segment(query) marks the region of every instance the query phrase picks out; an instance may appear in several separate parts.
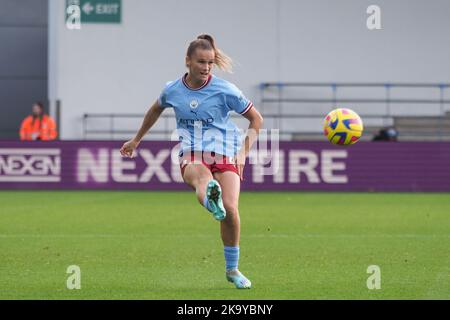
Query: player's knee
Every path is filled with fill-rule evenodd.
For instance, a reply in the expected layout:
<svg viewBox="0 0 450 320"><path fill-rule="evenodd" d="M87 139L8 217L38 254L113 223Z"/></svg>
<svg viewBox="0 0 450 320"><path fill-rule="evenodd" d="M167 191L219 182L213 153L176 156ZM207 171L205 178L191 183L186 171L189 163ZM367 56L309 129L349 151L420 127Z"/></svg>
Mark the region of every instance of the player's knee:
<svg viewBox="0 0 450 320"><path fill-rule="evenodd" d="M203 190L207 187L206 186L210 180L210 177L206 176L200 176L196 178L194 182L195 188L198 190L205 191Z"/></svg>
<svg viewBox="0 0 450 320"><path fill-rule="evenodd" d="M230 203L224 202L224 206L227 213L227 216L236 217L238 217L239 213L238 209L238 205L234 203Z"/></svg>

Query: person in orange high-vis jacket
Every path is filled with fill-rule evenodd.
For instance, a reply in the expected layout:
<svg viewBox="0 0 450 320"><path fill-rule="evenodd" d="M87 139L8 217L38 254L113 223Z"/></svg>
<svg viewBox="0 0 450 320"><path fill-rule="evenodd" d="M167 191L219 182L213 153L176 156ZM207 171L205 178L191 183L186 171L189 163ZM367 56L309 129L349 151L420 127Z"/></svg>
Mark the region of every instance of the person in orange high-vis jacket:
<svg viewBox="0 0 450 320"><path fill-rule="evenodd" d="M54 120L48 115L44 114L44 108L42 102L37 102L33 104L32 111L32 115L25 118L22 122L20 130L20 140L52 140L56 139L57 135L56 124Z"/></svg>

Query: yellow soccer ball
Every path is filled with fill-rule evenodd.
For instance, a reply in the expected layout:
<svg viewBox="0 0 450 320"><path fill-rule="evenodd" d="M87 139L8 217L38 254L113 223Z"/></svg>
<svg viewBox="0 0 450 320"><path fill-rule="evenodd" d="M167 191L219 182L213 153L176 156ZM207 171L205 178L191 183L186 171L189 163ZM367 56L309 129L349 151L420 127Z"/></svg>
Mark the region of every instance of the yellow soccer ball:
<svg viewBox="0 0 450 320"><path fill-rule="evenodd" d="M324 134L331 143L339 145L350 145L355 143L359 140L362 135L363 131L363 123L361 119L357 113L350 109L346 108L339 108L328 113L324 120Z"/></svg>

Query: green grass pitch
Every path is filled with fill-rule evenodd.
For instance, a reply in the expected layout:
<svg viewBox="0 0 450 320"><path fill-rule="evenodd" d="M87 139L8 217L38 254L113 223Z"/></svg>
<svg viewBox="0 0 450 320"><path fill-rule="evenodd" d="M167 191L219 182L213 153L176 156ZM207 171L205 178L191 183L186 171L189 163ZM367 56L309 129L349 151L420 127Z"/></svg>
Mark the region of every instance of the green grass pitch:
<svg viewBox="0 0 450 320"><path fill-rule="evenodd" d="M161 192L39 191L2 191L0 195L0 299L307 299L450 299L450 194L324 193L259 193L245 192L241 194L240 209L242 227L240 268L253 282L252 290L238 290L225 280L223 251L219 233L219 224L197 203L192 192ZM70 290L65 286L69 275L65 272L71 264L81 268L81 290ZM366 272L369 265L379 265L381 272L381 290L368 290L366 280L372 275Z"/></svg>

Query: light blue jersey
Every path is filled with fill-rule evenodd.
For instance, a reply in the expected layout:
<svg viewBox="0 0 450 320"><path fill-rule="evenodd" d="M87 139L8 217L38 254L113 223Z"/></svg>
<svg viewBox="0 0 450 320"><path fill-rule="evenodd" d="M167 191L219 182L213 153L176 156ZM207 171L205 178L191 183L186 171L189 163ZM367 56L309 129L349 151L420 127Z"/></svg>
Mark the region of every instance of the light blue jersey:
<svg viewBox="0 0 450 320"><path fill-rule="evenodd" d="M198 151L214 152L228 156L234 156L239 150L242 144L243 132L230 120L230 113L233 111L243 115L250 110L253 106L252 102L247 99L235 85L225 80L212 75L208 79L202 86L196 89L190 88L185 80L186 75L179 79L168 83L162 92L159 98L159 105L163 108L173 108L175 112L179 139L181 143L181 152Z"/></svg>

